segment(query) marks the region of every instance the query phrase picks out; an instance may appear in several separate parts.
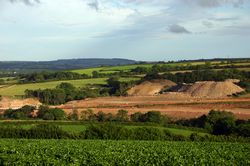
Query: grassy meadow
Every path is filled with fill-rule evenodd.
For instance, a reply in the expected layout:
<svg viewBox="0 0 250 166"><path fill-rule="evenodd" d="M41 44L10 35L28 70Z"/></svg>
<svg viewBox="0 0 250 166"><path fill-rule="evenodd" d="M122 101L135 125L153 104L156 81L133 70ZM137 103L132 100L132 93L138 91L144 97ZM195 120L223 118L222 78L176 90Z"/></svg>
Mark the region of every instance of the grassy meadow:
<svg viewBox="0 0 250 166"><path fill-rule="evenodd" d="M85 79L73 80L55 81L46 82L38 83L19 84L11 84L7 86L0 88L0 95L5 96L17 96L24 95L25 90L27 89L31 90L40 89L54 88L61 83L64 82L73 84L76 87L83 87L87 85L102 84L106 84L106 80L109 78L93 78L91 79ZM119 80L124 81L138 80L138 78L130 77L132 78L122 78Z"/></svg>

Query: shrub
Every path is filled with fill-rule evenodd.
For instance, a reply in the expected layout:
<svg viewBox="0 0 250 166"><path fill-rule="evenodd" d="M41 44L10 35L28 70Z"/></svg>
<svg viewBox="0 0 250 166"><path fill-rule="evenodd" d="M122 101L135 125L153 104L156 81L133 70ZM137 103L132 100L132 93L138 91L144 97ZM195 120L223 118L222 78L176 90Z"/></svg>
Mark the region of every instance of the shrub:
<svg viewBox="0 0 250 166"><path fill-rule="evenodd" d="M41 106L40 105L39 110L37 114L37 117L45 120L61 120L65 119L66 115L64 111L62 109L56 108L50 108L47 106Z"/></svg>
<svg viewBox="0 0 250 166"><path fill-rule="evenodd" d="M130 131L124 127L116 125L108 124L104 124L102 125L92 125L87 128L84 134L85 135L85 139L107 139L116 140L120 140L124 139L125 140L129 138L130 136Z"/></svg>
<svg viewBox="0 0 250 166"><path fill-rule="evenodd" d="M39 124L41 125L38 125L34 127L29 130L29 138L33 138L46 139L58 139L65 138L67 137L67 133L63 131L60 127L53 125L43 124Z"/></svg>
<svg viewBox="0 0 250 166"><path fill-rule="evenodd" d="M25 119L32 118L32 114L35 109L35 107L26 105L19 109L9 109L5 111L3 116L4 118L17 119Z"/></svg>
<svg viewBox="0 0 250 166"><path fill-rule="evenodd" d="M250 124L249 123L247 124L241 124L238 126L236 132L237 130L238 135L246 137L250 137Z"/></svg>
<svg viewBox="0 0 250 166"><path fill-rule="evenodd" d="M129 119L128 115L128 111L126 110L118 110L118 113L116 115L116 121L123 122L127 122Z"/></svg>
<svg viewBox="0 0 250 166"><path fill-rule="evenodd" d="M132 138L136 140L164 140L165 138L164 132L161 130L157 128L151 127L138 127L133 129L132 130L133 134Z"/></svg>

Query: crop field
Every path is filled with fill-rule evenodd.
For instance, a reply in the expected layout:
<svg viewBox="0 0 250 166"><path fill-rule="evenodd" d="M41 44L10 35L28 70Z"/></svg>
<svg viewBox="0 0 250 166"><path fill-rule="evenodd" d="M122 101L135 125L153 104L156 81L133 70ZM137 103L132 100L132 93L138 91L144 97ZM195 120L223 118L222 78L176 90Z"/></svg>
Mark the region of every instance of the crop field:
<svg viewBox="0 0 250 166"><path fill-rule="evenodd" d="M21 84L16 84L7 86L0 88L0 95L5 96L15 96L24 95L25 90L27 89L32 90L39 89L54 88L61 83L64 82L70 83L77 87L83 87L89 84L106 84L106 82L107 78L95 78L91 79L88 79L72 80L54 81L41 83L37 83ZM136 80L139 78L135 78L131 77L132 78L122 78L119 80L123 81L127 81Z"/></svg>
<svg viewBox="0 0 250 166"><path fill-rule="evenodd" d="M19 166L26 165L101 165L150 165L237 165L241 166L250 164L250 144L242 143L222 143L200 142L175 142L153 141L122 141L80 140L33 140L11 139L0 139L0 165L15 165Z"/></svg>

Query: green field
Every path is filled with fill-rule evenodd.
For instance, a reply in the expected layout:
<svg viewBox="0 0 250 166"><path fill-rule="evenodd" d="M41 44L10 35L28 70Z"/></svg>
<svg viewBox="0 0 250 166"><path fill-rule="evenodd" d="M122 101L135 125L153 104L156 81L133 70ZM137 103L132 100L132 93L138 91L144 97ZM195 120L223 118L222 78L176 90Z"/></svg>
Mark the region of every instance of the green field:
<svg viewBox="0 0 250 166"><path fill-rule="evenodd" d="M250 164L250 144L244 143L224 143L202 142L178 142L156 141L123 141L83 140L35 140L13 139L0 139L0 165L11 165L15 166L32 165L102 165L143 165L141 166L150 165L228 165L237 165L241 166Z"/></svg>
<svg viewBox="0 0 250 166"><path fill-rule="evenodd" d="M19 84L16 84L7 86L0 88L0 95L5 96L15 96L24 95L24 91L27 89L32 90L39 89L54 88L61 83L64 82L70 83L77 87L83 87L90 84L106 84L106 82L107 78L92 78L94 79L89 79L71 80L59 81L55 81L40 83ZM134 78L133 77L129 78L122 78L119 80L124 81L138 80L138 78Z"/></svg>
<svg viewBox="0 0 250 166"><path fill-rule="evenodd" d="M114 73L122 70L123 71L130 71L130 70L140 66L141 67L150 67L154 65L151 64L141 64L137 65L129 65L119 66L103 67L93 68L83 69L71 70L71 72L75 72L81 74L93 75L92 74L93 71L97 71L103 73Z"/></svg>
<svg viewBox="0 0 250 166"><path fill-rule="evenodd" d="M148 67L148 68L153 66L155 64L137 64L133 65L128 65L120 66L102 67L93 68L83 69L71 70L71 72L75 72L81 74L93 75L92 74L93 71L97 71L101 73L113 73L121 71L130 71L138 67ZM160 65L175 66L179 66L196 65L203 65L207 62L203 61L199 61L197 62L179 62L163 64L158 64ZM231 64L222 64L221 61L214 61L210 62L211 65L226 66L231 66ZM233 65L236 66L250 65L250 62L247 62L243 61L241 62L234 62Z"/></svg>

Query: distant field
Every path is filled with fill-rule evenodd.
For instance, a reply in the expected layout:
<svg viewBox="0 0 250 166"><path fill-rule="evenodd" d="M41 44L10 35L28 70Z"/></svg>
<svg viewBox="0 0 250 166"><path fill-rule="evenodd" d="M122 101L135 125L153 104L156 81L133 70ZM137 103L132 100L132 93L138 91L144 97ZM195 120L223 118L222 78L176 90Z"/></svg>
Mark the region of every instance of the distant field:
<svg viewBox="0 0 250 166"><path fill-rule="evenodd" d="M92 74L93 71L97 71L103 73L112 73L117 72L122 70L123 71L129 71L138 67L151 67L155 64L135 64L137 65L132 65L118 66L106 67L102 67L86 69L71 70L71 72L75 72L81 74L93 75ZM201 65L206 63L204 62L182 62L178 63L172 63L166 64L164 65L173 66L177 66L194 65ZM216 62L212 62L212 64L220 63L215 61Z"/></svg>
<svg viewBox="0 0 250 166"><path fill-rule="evenodd" d="M71 70L71 72L75 72L81 74L93 75L92 74L93 71L97 71L103 73L113 73L117 72L121 70L124 71L128 71L135 68L140 66L141 67L150 67L153 65L151 64L140 64L136 65L130 65L120 66L104 67L93 68L85 69Z"/></svg>
<svg viewBox="0 0 250 166"><path fill-rule="evenodd" d="M64 82L70 83L77 87L83 87L89 84L106 84L106 82L107 78L97 78L93 79L88 79L74 80L56 81L46 82L42 83L38 83L20 84L16 84L0 88L0 95L5 96L13 96L24 95L24 91L27 89L33 90L38 89L54 88L61 83ZM134 80L138 80L138 78L121 78L121 81L127 81Z"/></svg>
<svg viewBox="0 0 250 166"><path fill-rule="evenodd" d="M92 74L93 71L97 71L101 73L113 73L121 71L130 71L138 67L151 67L155 64L138 64L134 65L130 65L120 66L102 67L95 68L83 69L71 70L71 72L75 72L81 74L93 75ZM201 62L179 62L163 64L158 64L160 65L177 66L197 65L203 65L207 62L203 61L199 61ZM211 64L212 65L226 66L230 66L231 64L222 64L221 61L212 61ZM250 62L237 62L233 63L234 66L237 66L250 65ZM173 71L176 72L181 72L179 71Z"/></svg>

